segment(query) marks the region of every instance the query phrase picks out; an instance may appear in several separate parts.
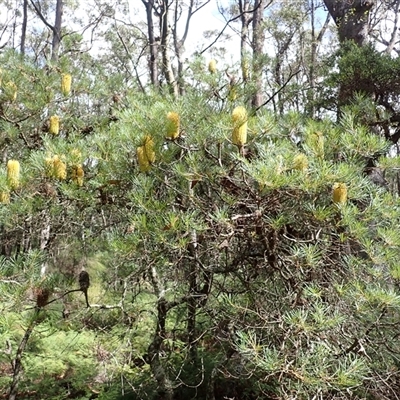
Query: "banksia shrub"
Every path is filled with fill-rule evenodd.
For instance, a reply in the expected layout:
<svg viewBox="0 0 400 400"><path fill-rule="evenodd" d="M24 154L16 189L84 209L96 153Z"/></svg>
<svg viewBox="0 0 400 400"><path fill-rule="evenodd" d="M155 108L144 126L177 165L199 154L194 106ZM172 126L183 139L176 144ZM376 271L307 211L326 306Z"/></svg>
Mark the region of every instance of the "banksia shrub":
<svg viewBox="0 0 400 400"><path fill-rule="evenodd" d="M54 135L58 135L59 133L59 117L55 115L53 116L51 116L49 122L49 133L53 134Z"/></svg>
<svg viewBox="0 0 400 400"><path fill-rule="evenodd" d="M306 155L301 153L301 154L296 155L293 160L293 168L295 169L303 172L307 170L308 166L308 160Z"/></svg>
<svg viewBox="0 0 400 400"><path fill-rule="evenodd" d="M244 106L237 106L232 113L233 130L232 137L232 143L241 148L246 144L247 140L247 112Z"/></svg>
<svg viewBox="0 0 400 400"><path fill-rule="evenodd" d="M63 74L62 77L61 87L61 91L64 96L68 96L70 94L71 88L72 76L69 74Z"/></svg>
<svg viewBox="0 0 400 400"><path fill-rule="evenodd" d="M72 168L72 180L79 186L83 186L84 171L82 165L80 164L76 165L75 164Z"/></svg>
<svg viewBox="0 0 400 400"><path fill-rule="evenodd" d="M10 193L7 191L1 191L0 194L0 203L3 204L9 204L10 202Z"/></svg>
<svg viewBox="0 0 400 400"><path fill-rule="evenodd" d="M213 59L209 61L208 68L209 72L213 74L217 72L217 67L216 60Z"/></svg>
<svg viewBox="0 0 400 400"><path fill-rule="evenodd" d="M345 183L335 183L333 186L333 193L332 191L333 202L337 204L345 204L347 200L347 187Z"/></svg>
<svg viewBox="0 0 400 400"><path fill-rule="evenodd" d="M16 160L9 160L7 164L7 183L9 187L13 190L18 188L19 186L20 166L19 162Z"/></svg>
<svg viewBox="0 0 400 400"><path fill-rule="evenodd" d="M151 166L149 161L146 155L145 151L144 146L141 146L137 148L137 156L138 160L139 168L141 172L145 172L149 171Z"/></svg>
<svg viewBox="0 0 400 400"><path fill-rule="evenodd" d="M168 112L167 115L167 138L174 140L174 139L178 138L179 134L180 124L180 117L178 113L174 112Z"/></svg>

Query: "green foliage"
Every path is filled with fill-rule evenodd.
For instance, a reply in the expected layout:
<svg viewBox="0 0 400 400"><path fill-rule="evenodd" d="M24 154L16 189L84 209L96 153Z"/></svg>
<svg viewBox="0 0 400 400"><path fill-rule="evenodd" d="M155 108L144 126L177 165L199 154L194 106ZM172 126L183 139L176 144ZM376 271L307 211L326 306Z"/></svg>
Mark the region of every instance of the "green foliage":
<svg viewBox="0 0 400 400"><path fill-rule="evenodd" d="M383 95L390 92L398 94L400 89L396 76L398 75L400 66L398 58L392 58L389 54L380 52L375 49L372 44L365 46L358 46L353 42L349 42L340 47L339 54L340 59L338 65L340 72L336 76L340 83L344 84L348 87L352 87L353 91L359 91L368 94Z"/></svg>
<svg viewBox="0 0 400 400"><path fill-rule="evenodd" d="M364 46L357 46L352 40L342 44L335 54L329 56L327 62L331 67L331 71L325 81L324 94L322 98L325 108L332 110L333 103L342 110L351 105L352 112L357 115L359 122L365 125L376 126L398 126L389 121L392 116L395 123L398 110L397 103L400 92L400 87L397 77L400 71L399 57L393 57L388 53L378 51L372 43ZM385 136L389 138L386 130Z"/></svg>
<svg viewBox="0 0 400 400"><path fill-rule="evenodd" d="M332 394L364 398L381 389L398 371L399 272L398 197L373 184L364 174L367 161L379 155L379 164L394 174L399 160L385 157L389 145L363 125L356 105L343 113L340 123L310 120L293 111L280 119L265 111L249 117L249 140L242 154L232 142L231 102L211 97L209 88L219 76L205 78L203 86L187 88L187 93L177 100L161 94L128 91L121 106L104 101L118 80L106 80L100 67L80 74L63 59L59 65L73 75L73 93L65 99L60 93L60 72L55 69L45 73L9 54L2 56L8 74L22 89L17 102L2 99L1 141L9 147L4 159L15 158L21 162L21 187L10 191L10 203L0 204L1 231L0 288L1 307L0 347L12 350L0 354L1 390L7 392L14 373L8 368L29 325L36 322L23 354L19 391L45 391L48 399L64 397L69 389L78 399L99 391L99 398L111 399L126 391L126 398L159 398L169 392L177 398L206 397L211 390L217 398L232 397L247 399L274 396L278 398L311 398L316 393L327 398ZM85 308L76 277L83 265L90 274L89 309ZM136 149L147 144L150 137L155 155L146 172L141 172ZM180 117L180 136L174 140L167 139L167 112L177 112ZM56 137L45 131L49 115L61 115L62 129ZM66 167L65 179L48 173L49 163L56 155ZM346 184L347 200L342 204L333 203L332 188L335 183ZM74 168L80 164L84 172L82 185L77 183ZM6 168L3 164L0 190L7 190ZM300 169L294 161L300 153L308 160ZM42 302L45 288L49 297Z"/></svg>

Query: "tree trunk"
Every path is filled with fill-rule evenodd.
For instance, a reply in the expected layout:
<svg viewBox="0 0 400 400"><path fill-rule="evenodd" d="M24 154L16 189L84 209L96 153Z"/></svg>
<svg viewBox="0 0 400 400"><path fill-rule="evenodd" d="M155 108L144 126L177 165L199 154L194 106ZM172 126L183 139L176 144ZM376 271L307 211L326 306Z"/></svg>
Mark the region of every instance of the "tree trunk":
<svg viewBox="0 0 400 400"><path fill-rule="evenodd" d="M190 1L188 15L186 23L186 27L184 37L180 40L178 36L178 21L180 16L179 13L179 4L177 0L175 2L173 37L174 49L178 64L178 69L177 73L178 81L178 86L179 94L182 95L184 94L183 73L183 62L182 58L184 46L185 41L189 26L193 4L193 0Z"/></svg>
<svg viewBox="0 0 400 400"><path fill-rule="evenodd" d="M309 74L310 91L309 92L309 102L310 106L309 110L311 118L315 118L316 109L315 108L315 72L317 49L317 44L315 32L315 7L314 0L311 0L310 10L311 26L311 56Z"/></svg>
<svg viewBox="0 0 400 400"><path fill-rule="evenodd" d="M18 347L15 358L13 361L13 377L10 388L8 396L8 400L16 400L18 392L17 392L19 380L21 375L22 363L22 358L29 339L37 322L37 320L39 313L39 309L36 309L34 316L31 321Z"/></svg>
<svg viewBox="0 0 400 400"><path fill-rule="evenodd" d="M162 352L162 347L166 334L165 327L169 306L164 296L165 291L160 281L155 267L152 267L150 273L152 284L157 298L157 325L155 334L152 341L149 346L148 353L150 367L154 377L158 384L157 399L164 400L172 400L173 396L173 391L172 384L169 378L168 373L163 364L160 355Z"/></svg>
<svg viewBox="0 0 400 400"><path fill-rule="evenodd" d="M28 9L28 0L24 0L23 3L23 18L21 30L21 37L20 52L23 56L25 53L26 31L27 29Z"/></svg>
<svg viewBox="0 0 400 400"><path fill-rule="evenodd" d="M162 69L166 80L169 87L170 92L176 97L178 96L178 86L174 74L172 67L169 49L170 37L169 14L169 9L170 5L167 0L163 0L162 4L160 8L160 24L161 40L162 62L163 62Z"/></svg>
<svg viewBox="0 0 400 400"><path fill-rule="evenodd" d="M321 42L325 32L327 30L330 18L330 15L328 14L323 26L317 36L315 28L316 14L316 7L315 0L311 0L310 8L311 30L311 56L309 72L309 77L310 89L308 99L309 104L308 109L309 115L311 118L315 118L316 112L315 102L316 90L316 77L317 57L318 47Z"/></svg>
<svg viewBox="0 0 400 400"><path fill-rule="evenodd" d="M61 28L62 24L63 4L63 0L57 0L56 6L56 10L55 23L53 31L52 50L52 58L51 56L52 61L57 61L59 56L59 49L61 41Z"/></svg>
<svg viewBox="0 0 400 400"><path fill-rule="evenodd" d="M370 10L375 6L375 0L349 0L345 1L341 0L323 0L330 14L333 18L338 28L338 32L339 40L341 43L347 40L353 40L357 45L361 46L367 43L368 37L368 18Z"/></svg>
<svg viewBox="0 0 400 400"><path fill-rule="evenodd" d="M146 8L146 12L148 33L149 46L150 50L149 66L150 74L150 78L151 84L155 87L159 87L158 72L158 41L154 35L154 23L153 18L154 4L154 0L150 0L146 2L146 1L142 0L142 1Z"/></svg>
<svg viewBox="0 0 400 400"><path fill-rule="evenodd" d="M248 13L249 7L249 0L239 0L239 7L241 23L241 43L240 47L241 61L242 79L245 83L249 78L249 57L247 48L249 25L251 21L251 15L252 14Z"/></svg>
<svg viewBox="0 0 400 400"><path fill-rule="evenodd" d="M254 83L255 87L255 92L252 99L252 106L256 109L260 107L263 103L262 84L262 62L263 50L264 38L263 17L265 5L265 0L255 0L254 5L253 19L252 23L253 33L252 43L253 55L253 62L252 79Z"/></svg>

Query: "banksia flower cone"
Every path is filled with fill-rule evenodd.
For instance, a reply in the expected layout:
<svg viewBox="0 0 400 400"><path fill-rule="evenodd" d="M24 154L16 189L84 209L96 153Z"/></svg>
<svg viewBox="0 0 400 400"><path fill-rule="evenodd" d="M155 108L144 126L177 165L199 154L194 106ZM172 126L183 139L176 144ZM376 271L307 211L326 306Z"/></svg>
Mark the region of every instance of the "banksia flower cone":
<svg viewBox="0 0 400 400"><path fill-rule="evenodd" d="M37 288L36 291L36 305L39 307L43 307L48 304L47 303L50 295L50 291L46 288Z"/></svg>
<svg viewBox="0 0 400 400"><path fill-rule="evenodd" d="M333 190L332 194L333 198L333 202L337 204L345 204L347 200L347 187L345 183L335 183L333 186Z"/></svg>
<svg viewBox="0 0 400 400"><path fill-rule="evenodd" d="M50 158L46 158L45 162L46 164L47 176L61 180L62 180L66 179L67 173L67 168L65 162L61 160L59 156L55 155L54 157Z"/></svg>
<svg viewBox="0 0 400 400"><path fill-rule="evenodd" d="M90 277L88 273L84 270L82 270L79 275L79 279L78 277L79 282L80 290L84 293L87 307L90 307L88 299L88 289L90 286Z"/></svg>
<svg viewBox="0 0 400 400"><path fill-rule="evenodd" d="M57 179L61 180L65 180L67 175L67 169L66 165L58 156L54 156L53 160L54 172L54 177Z"/></svg>
<svg viewBox="0 0 400 400"><path fill-rule="evenodd" d="M59 117L55 115L50 117L49 126L49 133L53 134L54 135L58 135L59 133Z"/></svg>
<svg viewBox="0 0 400 400"><path fill-rule="evenodd" d="M233 128L232 139L233 144L234 144L240 148L246 144L247 140L247 112L244 106L238 106L233 110L232 115Z"/></svg>
<svg viewBox="0 0 400 400"><path fill-rule="evenodd" d="M83 186L84 171L82 165L80 164L76 165L74 165L72 171L72 180L79 186Z"/></svg>
<svg viewBox="0 0 400 400"><path fill-rule="evenodd" d="M143 146L145 155L150 164L154 163L155 161L154 142L151 136L146 135L144 139L144 143Z"/></svg>
<svg viewBox="0 0 400 400"><path fill-rule="evenodd" d="M213 74L217 72L217 69L216 60L212 59L212 61L211 59L208 65L208 68L209 72Z"/></svg>
<svg viewBox="0 0 400 400"><path fill-rule="evenodd" d="M64 96L68 96L70 94L71 88L72 76L69 74L63 74L62 77L61 87L61 91Z"/></svg>
<svg viewBox="0 0 400 400"><path fill-rule="evenodd" d="M9 204L10 202L10 196L9 192L5 191L1 191L3 192L0 192L0 203L3 204Z"/></svg>
<svg viewBox="0 0 400 400"><path fill-rule="evenodd" d="M11 190L18 189L19 185L20 165L18 161L16 160L9 160L7 164L7 183Z"/></svg>
<svg viewBox="0 0 400 400"><path fill-rule="evenodd" d="M142 172L146 172L150 170L150 163L146 155L145 150L143 146L141 146L137 148L137 155L139 166L140 171Z"/></svg>
<svg viewBox="0 0 400 400"><path fill-rule="evenodd" d="M180 124L180 118L178 113L174 112L168 112L167 115L167 138L169 138L173 140L177 138L178 138L179 134Z"/></svg>
<svg viewBox="0 0 400 400"><path fill-rule="evenodd" d="M17 95L17 87L15 83L11 81L5 85L4 89L7 96L8 100L13 101L13 102L16 101Z"/></svg>
<svg viewBox="0 0 400 400"><path fill-rule="evenodd" d="M308 166L308 160L305 154L299 154L295 156L293 160L293 168L295 169L303 172L307 170Z"/></svg>

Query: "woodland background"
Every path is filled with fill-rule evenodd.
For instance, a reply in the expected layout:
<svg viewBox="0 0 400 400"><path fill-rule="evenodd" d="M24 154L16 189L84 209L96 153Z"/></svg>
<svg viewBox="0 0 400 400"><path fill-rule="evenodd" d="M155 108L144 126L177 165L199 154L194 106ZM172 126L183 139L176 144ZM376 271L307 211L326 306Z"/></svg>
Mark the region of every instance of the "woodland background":
<svg viewBox="0 0 400 400"><path fill-rule="evenodd" d="M398 399L400 394L400 246L399 155L400 121L399 0L233 0L222 3L212 0L73 1L69 0L0 0L0 398L9 399L356 399ZM199 11L212 5L226 22L220 30L205 31L200 46L191 54L187 40ZM238 60L230 63L233 39L240 48Z"/></svg>

